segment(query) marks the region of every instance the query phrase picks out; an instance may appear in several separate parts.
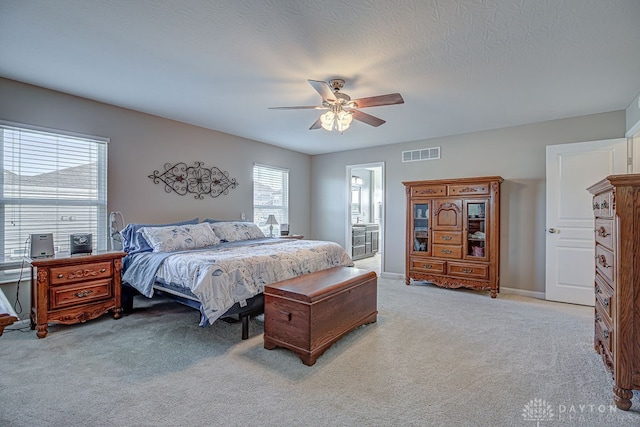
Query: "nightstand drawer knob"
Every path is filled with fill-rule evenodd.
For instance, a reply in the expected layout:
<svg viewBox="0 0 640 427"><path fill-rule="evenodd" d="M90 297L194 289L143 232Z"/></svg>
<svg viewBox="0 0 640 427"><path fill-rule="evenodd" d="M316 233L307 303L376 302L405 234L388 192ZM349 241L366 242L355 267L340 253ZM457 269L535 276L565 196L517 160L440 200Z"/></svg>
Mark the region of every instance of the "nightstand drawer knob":
<svg viewBox="0 0 640 427"><path fill-rule="evenodd" d="M99 271L102 273L106 272L106 270L107 269L103 268Z"/></svg>
<svg viewBox="0 0 640 427"><path fill-rule="evenodd" d="M86 297L92 294L93 292L93 290L85 290L72 294L76 297L81 298Z"/></svg>
<svg viewBox="0 0 640 427"><path fill-rule="evenodd" d="M58 278L62 278L65 276L62 274L58 274L57 278L58 276Z"/></svg>

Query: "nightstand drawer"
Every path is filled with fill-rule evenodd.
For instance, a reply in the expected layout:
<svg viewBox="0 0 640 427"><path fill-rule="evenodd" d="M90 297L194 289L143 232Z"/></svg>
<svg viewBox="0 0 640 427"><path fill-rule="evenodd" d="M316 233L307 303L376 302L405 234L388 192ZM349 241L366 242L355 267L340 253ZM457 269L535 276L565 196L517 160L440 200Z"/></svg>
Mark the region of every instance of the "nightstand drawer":
<svg viewBox="0 0 640 427"><path fill-rule="evenodd" d="M100 262L98 263L94 263L82 264L58 267L53 267L50 269L51 279L51 285L64 284L85 280L94 280L104 278L110 278L112 275L112 262Z"/></svg>
<svg viewBox="0 0 640 427"><path fill-rule="evenodd" d="M66 286L50 287L50 309L53 310L79 304L85 304L94 301L111 298L112 296L112 287L110 280L100 281L88 282L81 284Z"/></svg>

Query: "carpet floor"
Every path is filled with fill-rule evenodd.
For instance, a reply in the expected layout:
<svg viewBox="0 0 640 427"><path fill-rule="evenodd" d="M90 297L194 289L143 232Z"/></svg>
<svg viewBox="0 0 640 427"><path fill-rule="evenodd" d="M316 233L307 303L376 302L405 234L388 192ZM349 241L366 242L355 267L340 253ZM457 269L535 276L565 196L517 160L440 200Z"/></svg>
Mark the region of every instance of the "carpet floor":
<svg viewBox="0 0 640 427"><path fill-rule="evenodd" d="M635 393L631 411L618 411L612 401L612 382L593 346L593 308L500 294L496 300L481 292L442 289L431 285L406 286L402 280L378 279L378 322L358 328L337 342L309 368L287 349L264 350L261 321L251 320L249 340L240 341L240 325L219 321L207 328L198 328L199 312L164 299L136 299L134 312L116 321L109 315L80 325L50 325L47 338L39 340L25 324L15 325L0 338L0 426L538 426L640 426L640 396Z"/></svg>

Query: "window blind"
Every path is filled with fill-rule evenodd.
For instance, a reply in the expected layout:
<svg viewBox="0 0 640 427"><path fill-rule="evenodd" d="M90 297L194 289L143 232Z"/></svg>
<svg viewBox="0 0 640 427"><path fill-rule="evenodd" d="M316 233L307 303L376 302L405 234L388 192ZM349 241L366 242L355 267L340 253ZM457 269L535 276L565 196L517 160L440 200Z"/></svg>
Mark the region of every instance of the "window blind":
<svg viewBox="0 0 640 427"><path fill-rule="evenodd" d="M269 225L265 224L269 215L273 214L278 222L278 225L274 225L273 230L275 235L280 235L280 224L289 224L289 170L266 165L254 164L253 173L253 220L262 230L267 236L269 233Z"/></svg>
<svg viewBox="0 0 640 427"><path fill-rule="evenodd" d="M107 248L107 138L79 135L0 122L0 156L3 166L0 189L0 213L2 241L0 263L9 263L21 260L29 251L28 236L34 233L53 233L56 252L69 252L69 235L73 233L92 233L94 249L103 250Z"/></svg>

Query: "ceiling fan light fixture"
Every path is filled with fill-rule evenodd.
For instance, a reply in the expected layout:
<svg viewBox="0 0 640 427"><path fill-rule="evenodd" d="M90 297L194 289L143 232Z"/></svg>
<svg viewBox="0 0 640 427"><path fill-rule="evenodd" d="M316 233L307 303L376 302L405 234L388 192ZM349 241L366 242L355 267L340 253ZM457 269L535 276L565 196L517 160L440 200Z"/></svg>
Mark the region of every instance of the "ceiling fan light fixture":
<svg viewBox="0 0 640 427"><path fill-rule="evenodd" d="M320 116L322 128L328 131L335 129L342 133L350 127L353 117L351 113L340 109L339 111L335 112L331 110L324 113Z"/></svg>

